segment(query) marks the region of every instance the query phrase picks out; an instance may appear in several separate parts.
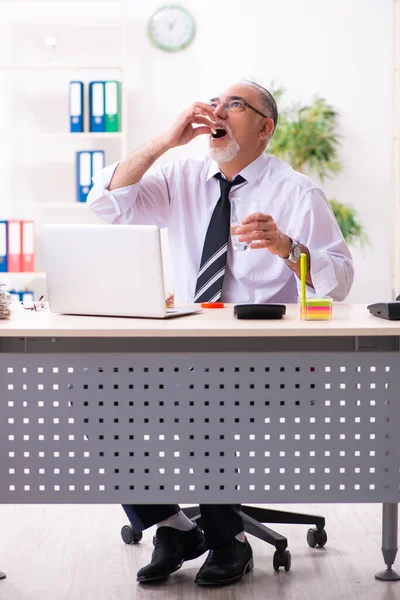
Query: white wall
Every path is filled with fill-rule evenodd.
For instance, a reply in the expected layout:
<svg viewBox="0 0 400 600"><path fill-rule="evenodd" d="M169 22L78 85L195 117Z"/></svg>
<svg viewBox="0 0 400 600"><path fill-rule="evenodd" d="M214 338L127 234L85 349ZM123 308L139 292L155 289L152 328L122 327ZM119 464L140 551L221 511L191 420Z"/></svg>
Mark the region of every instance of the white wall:
<svg viewBox="0 0 400 600"><path fill-rule="evenodd" d="M129 67L127 81L129 88L129 143L132 150L170 125L180 111L195 100L203 100L223 90L225 85L243 76L255 79L267 87L271 81L286 88L285 101L310 101L315 94L322 96L338 110L343 144L340 154L345 166L344 172L333 181L324 184L328 196L356 207L371 239L371 246L362 251L353 249L357 277L349 300L357 302L370 302L390 298L389 265L390 250L391 135L392 19L392 0L279 0L246 0L179 0L196 16L197 34L194 43L183 52L171 54L152 47L146 33L147 20L153 11L161 5L160 0L129 1ZM165 162L175 155L201 156L205 151L206 139L198 139L187 147L177 149L160 159ZM112 53L119 41L107 36L103 43ZM69 9L76 14L81 9L70 2Z"/></svg>
<svg viewBox="0 0 400 600"><path fill-rule="evenodd" d="M150 0L131 7L131 53L136 82L131 101L137 114L141 116L132 135L132 149L171 123L179 111L194 100L207 98L222 90L225 84L243 76L250 77L267 86L273 81L287 89L285 100L310 101L315 94L322 96L338 109L343 143L340 154L345 166L344 173L323 186L328 196L356 207L370 237L371 246L362 251L354 249L356 277L349 301L368 302L390 297L389 268L391 143L392 0L336 0L332 2L325 0L249 0L245 3L241 0L202 0L185 0L184 4L194 13L198 24L196 41L184 52L172 56L150 46L145 31L147 17L159 4L158 0ZM201 155L205 148L204 140L197 140L192 145L173 153Z"/></svg>

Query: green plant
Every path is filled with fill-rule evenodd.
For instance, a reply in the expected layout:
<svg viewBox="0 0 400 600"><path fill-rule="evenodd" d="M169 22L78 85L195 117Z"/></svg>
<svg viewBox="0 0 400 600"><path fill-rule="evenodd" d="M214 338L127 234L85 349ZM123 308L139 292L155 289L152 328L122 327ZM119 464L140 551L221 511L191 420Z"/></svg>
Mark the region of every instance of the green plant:
<svg viewBox="0 0 400 600"><path fill-rule="evenodd" d="M294 104L289 107L280 110L278 126L267 151L287 162L296 170L302 173L316 173L321 181L339 174L343 167L338 155L341 137L338 133L337 111L322 98L315 97L311 104L307 105ZM350 205L342 204L336 200L329 201L345 240L350 244L358 243L362 246L368 242L368 237L358 217L356 210ZM270 90L279 104L284 93L284 88Z"/></svg>
<svg viewBox="0 0 400 600"><path fill-rule="evenodd" d="M333 199L329 200L329 201L334 214L345 239L350 244L359 243L362 247L368 242L368 238L356 215L354 208L349 205L341 203Z"/></svg>

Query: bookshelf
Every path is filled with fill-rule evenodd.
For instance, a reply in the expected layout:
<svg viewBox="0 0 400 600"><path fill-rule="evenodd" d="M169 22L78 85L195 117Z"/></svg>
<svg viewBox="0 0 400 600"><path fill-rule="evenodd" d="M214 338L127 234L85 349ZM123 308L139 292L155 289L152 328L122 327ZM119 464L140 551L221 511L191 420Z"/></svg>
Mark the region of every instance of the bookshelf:
<svg viewBox="0 0 400 600"><path fill-rule="evenodd" d="M23 279L27 278L32 279L32 278L39 279L45 279L46 276L44 271L36 271L34 272L29 272L1 273L0 279L4 280L6 278L13 281L18 281L19 279Z"/></svg>
<svg viewBox="0 0 400 600"><path fill-rule="evenodd" d="M2 0L3 17L0 26L0 85L4 91L0 103L3 114L10 114L0 125L0 158L4 166L0 178L3 194L0 200L0 219L33 219L35 223L35 273L0 273L0 281L5 282L9 288L33 289L36 297L46 292L42 242L42 227L48 223L101 223L100 219L88 211L85 204L77 202L75 190L75 152L82 150L104 150L106 165L128 154L128 110L126 82L127 50L128 0ZM88 120L88 83L95 80L121 80L121 98L122 130L118 132L90 132ZM85 115L84 132L74 133L69 131L68 85L71 80L82 80L85 85L84 111ZM48 39L56 40L57 44L49 49Z"/></svg>
<svg viewBox="0 0 400 600"><path fill-rule="evenodd" d="M52 71L75 70L88 70L92 71L97 70L104 70L123 71L122 66L108 65L95 65L63 64L52 63L48 64L32 64L12 65L10 64L0 65L0 71L13 71L17 72L24 71Z"/></svg>

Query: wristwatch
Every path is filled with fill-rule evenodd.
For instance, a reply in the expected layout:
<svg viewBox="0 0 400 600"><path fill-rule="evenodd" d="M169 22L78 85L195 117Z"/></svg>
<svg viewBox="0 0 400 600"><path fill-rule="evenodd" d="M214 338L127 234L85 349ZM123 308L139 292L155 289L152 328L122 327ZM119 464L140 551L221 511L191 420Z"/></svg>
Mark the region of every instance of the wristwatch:
<svg viewBox="0 0 400 600"><path fill-rule="evenodd" d="M299 262L302 251L300 246L298 242L290 238L291 240L291 245L289 253L289 256L286 258L282 258L286 264L294 264L298 262Z"/></svg>

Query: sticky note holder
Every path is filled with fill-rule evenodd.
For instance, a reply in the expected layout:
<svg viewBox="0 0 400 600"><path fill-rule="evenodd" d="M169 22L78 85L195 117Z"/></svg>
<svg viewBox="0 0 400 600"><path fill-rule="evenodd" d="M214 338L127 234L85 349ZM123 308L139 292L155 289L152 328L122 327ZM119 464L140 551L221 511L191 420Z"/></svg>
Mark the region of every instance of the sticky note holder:
<svg viewBox="0 0 400 600"><path fill-rule="evenodd" d="M332 320L332 308L333 302L331 298L327 297L321 298L306 298L304 309L301 302L300 305L300 316L302 320Z"/></svg>
<svg viewBox="0 0 400 600"><path fill-rule="evenodd" d="M301 284L300 307L300 318L303 320L332 320L332 299L328 297L314 298L307 298L306 291L307 267L307 256L305 253L301 253L300 258L300 278Z"/></svg>

